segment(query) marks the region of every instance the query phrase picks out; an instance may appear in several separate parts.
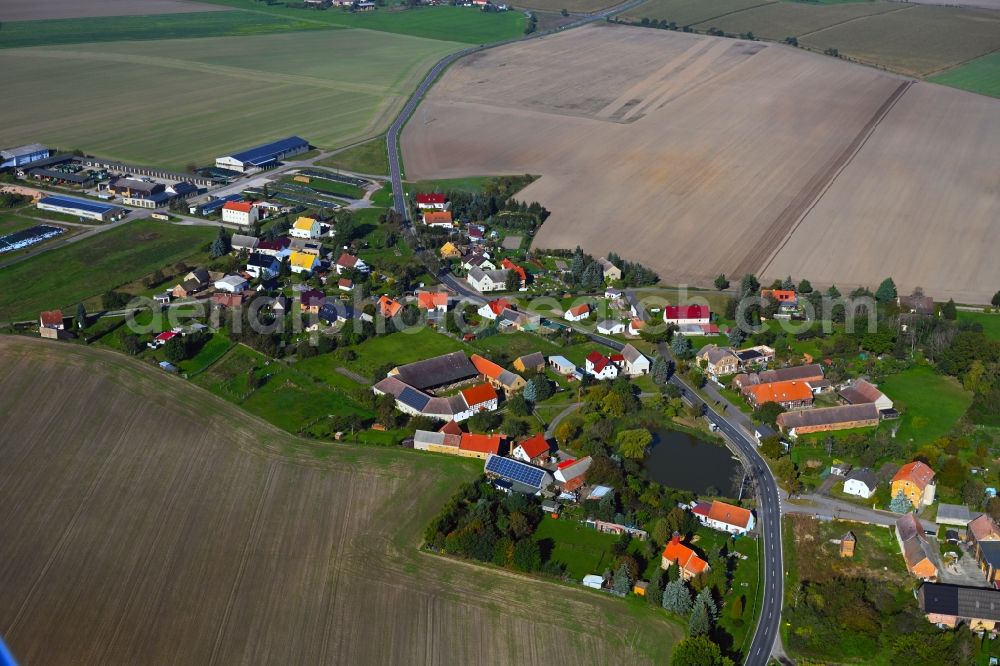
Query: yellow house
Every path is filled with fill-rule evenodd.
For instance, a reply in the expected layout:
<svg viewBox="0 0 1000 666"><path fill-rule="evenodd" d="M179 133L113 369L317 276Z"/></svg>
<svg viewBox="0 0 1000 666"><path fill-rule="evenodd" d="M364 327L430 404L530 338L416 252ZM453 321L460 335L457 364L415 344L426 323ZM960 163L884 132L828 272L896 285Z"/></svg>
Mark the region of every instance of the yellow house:
<svg viewBox="0 0 1000 666"><path fill-rule="evenodd" d="M293 225L290 231L291 237L310 239L318 238L320 234L320 225L318 220L308 217L299 217Z"/></svg>
<svg viewBox="0 0 1000 666"><path fill-rule="evenodd" d="M441 257L446 259L453 258L457 258L461 256L461 253L458 249L453 243L449 241L444 244L440 249L440 253Z"/></svg>
<svg viewBox="0 0 1000 666"><path fill-rule="evenodd" d="M891 497L896 498L901 492L915 508L933 503L935 491L933 480L935 473L929 466L920 461L914 461L901 467L894 476L891 483Z"/></svg>
<svg viewBox="0 0 1000 666"><path fill-rule="evenodd" d="M312 272L318 262L318 257L313 254L305 252L300 252L296 251L291 253L289 258L291 271L294 273L301 273L307 271Z"/></svg>

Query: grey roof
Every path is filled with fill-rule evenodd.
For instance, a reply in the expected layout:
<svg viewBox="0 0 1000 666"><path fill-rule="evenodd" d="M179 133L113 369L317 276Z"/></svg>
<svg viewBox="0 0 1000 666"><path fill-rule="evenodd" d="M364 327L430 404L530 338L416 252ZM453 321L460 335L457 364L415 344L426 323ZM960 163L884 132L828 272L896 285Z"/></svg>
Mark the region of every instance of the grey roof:
<svg viewBox="0 0 1000 666"><path fill-rule="evenodd" d="M559 355L553 355L548 358L549 363L563 369L576 368L575 364L573 363L563 356Z"/></svg>
<svg viewBox="0 0 1000 666"><path fill-rule="evenodd" d="M934 614L973 619L1000 620L1000 591L988 588L977 588L935 583L924 583L917 594L922 611L927 614Z"/></svg>
<svg viewBox="0 0 1000 666"><path fill-rule="evenodd" d="M251 266L269 268L273 266L277 262L277 258L271 255L254 252L247 258L247 266Z"/></svg>
<svg viewBox="0 0 1000 666"><path fill-rule="evenodd" d="M0 155L4 158L13 158L40 152L47 151L48 149L44 144L35 143L2 150L0 150Z"/></svg>
<svg viewBox="0 0 1000 666"><path fill-rule="evenodd" d="M700 357L704 356L708 362L714 365L719 363L726 358L729 357L739 360L733 352L729 348L719 347L716 345L707 345L699 351L698 356Z"/></svg>
<svg viewBox="0 0 1000 666"><path fill-rule="evenodd" d="M477 370L464 352L459 351L396 367L395 376L402 381L418 389L424 389L451 384L478 375Z"/></svg>
<svg viewBox="0 0 1000 666"><path fill-rule="evenodd" d="M82 175L77 173L70 173L56 170L52 170L41 168L35 168L28 172L30 176L41 178L49 178L76 183L85 183L93 180L94 176L88 172Z"/></svg>
<svg viewBox="0 0 1000 666"><path fill-rule="evenodd" d="M121 188L126 188L134 192L140 192L150 194L163 190L165 186L156 182L123 176L116 179L110 183L110 186L116 189Z"/></svg>
<svg viewBox="0 0 1000 666"><path fill-rule="evenodd" d="M761 423L755 427L755 434L761 439L773 436L777 434L771 426L765 423Z"/></svg>
<svg viewBox="0 0 1000 666"><path fill-rule="evenodd" d="M468 273L468 278L477 282L482 281L484 277L488 277L490 281L496 284L504 283L506 279L508 271L506 270L483 270L477 266L473 266Z"/></svg>
<svg viewBox="0 0 1000 666"><path fill-rule="evenodd" d="M437 431L416 430L414 436L414 442L422 444L452 446L457 448L460 444L461 436Z"/></svg>
<svg viewBox="0 0 1000 666"><path fill-rule="evenodd" d="M748 349L744 350L739 350L732 352L741 362L749 362L765 357L762 353L755 349Z"/></svg>
<svg viewBox="0 0 1000 666"><path fill-rule="evenodd" d="M264 164L275 159L281 154L289 151L308 148L308 142L297 136L292 136L280 140L256 146L247 150L226 156L241 162L255 165Z"/></svg>
<svg viewBox="0 0 1000 666"><path fill-rule="evenodd" d="M821 378L825 375L822 369L818 364L811 364L809 365L795 366L763 371L759 373L760 383L767 383L790 380L806 380L813 377Z"/></svg>
<svg viewBox="0 0 1000 666"><path fill-rule="evenodd" d="M943 519L956 522L961 521L967 523L973 519L968 506L962 505L939 503L936 518L939 521Z"/></svg>
<svg viewBox="0 0 1000 666"><path fill-rule="evenodd" d="M243 285L247 284L247 280L242 277L238 275L228 275L223 278L217 281L217 283L223 283L229 286L234 288Z"/></svg>
<svg viewBox="0 0 1000 666"><path fill-rule="evenodd" d="M575 460L573 464L558 470L559 472L567 481L585 474L591 465L593 459L589 456Z"/></svg>
<svg viewBox="0 0 1000 666"><path fill-rule="evenodd" d="M787 429L811 426L818 426L875 419L879 418L878 408L872 403L857 405L848 405L787 412L778 415L778 424Z"/></svg>
<svg viewBox="0 0 1000 666"><path fill-rule="evenodd" d="M544 355L540 352L534 352L518 358L525 367L528 368L536 367L540 365L544 365L545 361Z"/></svg>
<svg viewBox="0 0 1000 666"><path fill-rule="evenodd" d="M382 393L398 397L406 387L408 386L394 376L390 376L375 384L373 388Z"/></svg>
<svg viewBox="0 0 1000 666"><path fill-rule="evenodd" d="M877 477L871 469L865 468L857 468L850 471L846 477L846 480L856 480L865 484L869 489L873 489L877 487Z"/></svg>
<svg viewBox="0 0 1000 666"><path fill-rule="evenodd" d="M625 294L627 301L630 307L635 309L636 313L636 317L643 321L648 320L648 314L643 306L639 301L639 300L632 291L626 291Z"/></svg>
<svg viewBox="0 0 1000 666"><path fill-rule="evenodd" d="M231 239L231 244L233 247L248 248L255 248L259 241L256 237L246 235L234 234Z"/></svg>
<svg viewBox="0 0 1000 666"><path fill-rule="evenodd" d="M620 352L627 362L631 364L641 359L645 358L645 356L630 344L626 344Z"/></svg>

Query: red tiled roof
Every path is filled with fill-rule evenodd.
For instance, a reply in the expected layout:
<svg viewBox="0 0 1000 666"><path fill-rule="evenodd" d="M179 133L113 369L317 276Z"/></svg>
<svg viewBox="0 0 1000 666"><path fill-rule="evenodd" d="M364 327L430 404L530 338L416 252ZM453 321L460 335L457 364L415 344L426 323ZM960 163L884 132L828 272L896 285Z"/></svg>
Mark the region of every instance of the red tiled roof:
<svg viewBox="0 0 1000 666"><path fill-rule="evenodd" d="M594 372L599 373L612 361L609 358L597 351L592 351L585 359L592 364Z"/></svg>
<svg viewBox="0 0 1000 666"><path fill-rule="evenodd" d="M501 264L502 268L512 270L517 273L521 281L524 282L526 281L526 274L525 269L511 261L509 258L504 258Z"/></svg>
<svg viewBox="0 0 1000 666"><path fill-rule="evenodd" d="M755 385L747 387L747 392L753 396L755 401L758 405L768 402L781 403L785 402L806 401L812 399L812 391L806 383L795 380L782 381Z"/></svg>
<svg viewBox="0 0 1000 666"><path fill-rule="evenodd" d="M793 290L774 290L766 289L761 291L761 296L765 298L770 297L779 302L783 302L794 301L796 298L796 292Z"/></svg>
<svg viewBox="0 0 1000 666"><path fill-rule="evenodd" d="M336 263L340 266L347 268L352 268L358 263L358 258L350 253L344 252L338 259Z"/></svg>
<svg viewBox="0 0 1000 666"><path fill-rule="evenodd" d="M416 200L417 204L442 204L446 202L446 198L444 194L438 193L418 193L416 196Z"/></svg>
<svg viewBox="0 0 1000 666"><path fill-rule="evenodd" d="M675 534L662 553L663 558L670 562L678 564L678 566L693 575L700 574L708 568L708 563L702 559L690 548L680 542L680 535Z"/></svg>
<svg viewBox="0 0 1000 666"><path fill-rule="evenodd" d="M591 307L587 304L582 304L577 306L570 308L569 313L575 316L578 316L589 312Z"/></svg>
<svg viewBox="0 0 1000 666"><path fill-rule="evenodd" d="M709 519L743 528L748 526L751 515L749 510L723 502L717 501L713 501L710 509L707 515Z"/></svg>
<svg viewBox="0 0 1000 666"><path fill-rule="evenodd" d="M576 459L568 459L557 464L557 469L564 469L576 463Z"/></svg>
<svg viewBox="0 0 1000 666"><path fill-rule="evenodd" d="M451 420L439 429L439 432L447 434L456 435L462 435L463 431L460 425L454 420Z"/></svg>
<svg viewBox="0 0 1000 666"><path fill-rule="evenodd" d="M528 457L533 459L549 451L550 449L549 445L543 434L539 433L532 437L519 443L519 445Z"/></svg>
<svg viewBox="0 0 1000 666"><path fill-rule="evenodd" d="M464 433L461 436L461 442L459 448L462 450L472 451L497 455L499 452L501 441L501 435L491 435Z"/></svg>
<svg viewBox="0 0 1000 666"><path fill-rule="evenodd" d="M423 213L423 222L428 225L441 224L453 225L452 213L448 211L429 211Z"/></svg>
<svg viewBox="0 0 1000 666"><path fill-rule="evenodd" d="M504 368L488 359L477 354L471 354L470 359L478 372L483 375L492 379L498 379L500 375L504 372Z"/></svg>
<svg viewBox="0 0 1000 666"><path fill-rule="evenodd" d="M416 294L419 307L430 310L442 306L447 306L448 298L448 294L445 292L419 292Z"/></svg>
<svg viewBox="0 0 1000 666"><path fill-rule="evenodd" d="M48 327L59 326L63 325L63 321L64 319L62 311L57 309L58 310L44 311L40 313L40 321L43 326Z"/></svg>
<svg viewBox="0 0 1000 666"><path fill-rule="evenodd" d="M378 300L377 305L383 317L390 318L396 315L402 307L400 303L392 299L385 295L382 295Z"/></svg>
<svg viewBox="0 0 1000 666"><path fill-rule="evenodd" d="M249 202L244 202L230 201L225 203L223 207L224 209L237 211L245 213L249 213L253 207L253 203Z"/></svg>
<svg viewBox="0 0 1000 666"><path fill-rule="evenodd" d="M689 305L687 306L666 306L664 309L664 315L665 319L676 319L680 320L687 319L702 319L710 317L710 310L708 306L702 305Z"/></svg>
<svg viewBox="0 0 1000 666"><path fill-rule="evenodd" d="M509 301L505 298L498 298L488 303L489 308L495 315L499 316L503 310L507 308L511 305Z"/></svg>
<svg viewBox="0 0 1000 666"><path fill-rule="evenodd" d="M170 340L178 335L176 332L170 331L166 331L157 335L154 339L157 341L161 341L165 342Z"/></svg>
<svg viewBox="0 0 1000 666"><path fill-rule="evenodd" d="M893 477L891 482L902 481L909 481L922 490L930 483L936 473L927 465L920 461L913 461L901 467Z"/></svg>
<svg viewBox="0 0 1000 666"><path fill-rule="evenodd" d="M492 400L496 400L498 396L494 388L489 383L485 383L479 385L463 389L461 393L468 406L472 407Z"/></svg>
<svg viewBox="0 0 1000 666"><path fill-rule="evenodd" d="M338 280L338 287L353 288L353 281L347 278L342 278Z"/></svg>

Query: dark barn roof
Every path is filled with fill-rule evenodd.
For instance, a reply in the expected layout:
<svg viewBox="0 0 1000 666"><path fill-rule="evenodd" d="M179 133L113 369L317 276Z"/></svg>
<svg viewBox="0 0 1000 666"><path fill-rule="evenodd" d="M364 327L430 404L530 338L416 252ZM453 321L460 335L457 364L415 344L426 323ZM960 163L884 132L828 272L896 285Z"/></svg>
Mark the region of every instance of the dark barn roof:
<svg viewBox="0 0 1000 666"><path fill-rule="evenodd" d="M976 588L934 583L925 583L919 590L918 598L923 612L965 618L992 620L1000 620L1000 591L987 588Z"/></svg>
<svg viewBox="0 0 1000 666"><path fill-rule="evenodd" d="M464 352L459 351L397 367L396 377L413 387L423 390L455 383L475 376L479 373Z"/></svg>

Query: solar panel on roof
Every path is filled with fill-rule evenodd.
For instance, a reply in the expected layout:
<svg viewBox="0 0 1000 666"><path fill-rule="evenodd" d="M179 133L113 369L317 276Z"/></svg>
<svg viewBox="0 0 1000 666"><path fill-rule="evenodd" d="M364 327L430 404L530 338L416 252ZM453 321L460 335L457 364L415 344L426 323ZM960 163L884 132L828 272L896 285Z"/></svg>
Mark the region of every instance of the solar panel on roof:
<svg viewBox="0 0 1000 666"><path fill-rule="evenodd" d="M78 209L99 213L103 213L115 210L116 206L97 203L69 197L59 196L47 196L39 200L39 203Z"/></svg>
<svg viewBox="0 0 1000 666"><path fill-rule="evenodd" d="M545 474L544 470L535 467L509 458L493 455L487 461L485 467L486 472L498 475L510 480L520 482L535 488L540 488Z"/></svg>
<svg viewBox="0 0 1000 666"><path fill-rule="evenodd" d="M427 395L423 394L416 390L410 387L406 387L399 395L399 401L414 409L419 411L423 410L426 406L430 399Z"/></svg>

